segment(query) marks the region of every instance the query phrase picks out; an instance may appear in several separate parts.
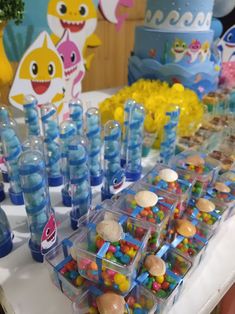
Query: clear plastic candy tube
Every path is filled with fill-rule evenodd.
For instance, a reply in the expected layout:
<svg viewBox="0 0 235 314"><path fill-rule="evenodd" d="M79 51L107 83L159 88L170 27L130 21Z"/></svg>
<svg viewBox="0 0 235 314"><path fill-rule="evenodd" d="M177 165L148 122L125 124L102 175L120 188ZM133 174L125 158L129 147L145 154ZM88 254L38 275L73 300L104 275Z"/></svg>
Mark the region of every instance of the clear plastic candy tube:
<svg viewBox="0 0 235 314"><path fill-rule="evenodd" d="M1 258L7 255L11 252L13 245L12 240L12 236L10 228L9 222L5 213L1 207L0 208L0 258Z"/></svg>
<svg viewBox="0 0 235 314"><path fill-rule="evenodd" d="M68 148L69 144L71 141L75 136L77 132L77 129L75 123L70 120L65 120L67 121L63 121L60 125L60 133L61 153L61 168L63 179L62 199L64 206L68 206L69 207L71 206L70 185L69 168L68 159Z"/></svg>
<svg viewBox="0 0 235 314"><path fill-rule="evenodd" d="M4 156L6 163L10 186L9 191L9 195L12 203L16 205L20 205L24 204L21 186L20 181L17 161L22 151L21 145L20 141L15 132L10 126L6 126L3 128L1 128L1 138L3 146L3 150Z"/></svg>
<svg viewBox="0 0 235 314"><path fill-rule="evenodd" d="M43 155L38 151L34 150L27 150L21 154L18 162L19 166L19 171L21 183L29 225L31 235L29 245L32 256L37 262L43 262L43 255L47 253L57 242L57 230L55 220L54 213L51 207L47 179L45 163L43 159Z"/></svg>
<svg viewBox="0 0 235 314"><path fill-rule="evenodd" d="M167 164L168 164L170 160L175 154L176 141L177 135L176 131L178 126L179 120L180 112L179 108L176 108L176 110L169 112L166 113L167 116L169 116L169 121L164 127L164 136L160 149L160 162Z"/></svg>
<svg viewBox="0 0 235 314"><path fill-rule="evenodd" d="M71 141L69 145L69 168L71 187L72 209L70 213L71 222L71 226L73 230L77 229L77 220L84 215L87 214L91 206L92 193L91 192L90 176L89 169L87 163L88 158L87 153L85 146L86 145L85 141L78 136Z"/></svg>
<svg viewBox="0 0 235 314"><path fill-rule="evenodd" d="M88 146L89 162L91 181L91 185L94 186L100 185L102 182L103 177L103 173L101 163L101 151L102 145L101 134L101 130L100 117L99 112L97 108L91 108L87 110L86 115L86 133L88 141Z"/></svg>
<svg viewBox="0 0 235 314"><path fill-rule="evenodd" d="M61 173L61 154L59 142L59 132L57 112L56 107L52 104L48 103L41 106L41 115L42 125L44 140L44 148L46 164L49 186L61 186L63 181Z"/></svg>
<svg viewBox="0 0 235 314"><path fill-rule="evenodd" d="M16 123L14 119L10 118L8 111L4 106L1 106L0 109L0 138L1 136L1 130L2 130L7 127L11 127L15 132L15 133L18 137L18 132ZM4 157L2 141L0 144L1 145L0 150L0 164L3 180L5 182L9 182L9 177L8 175L6 163Z"/></svg>
<svg viewBox="0 0 235 314"><path fill-rule="evenodd" d="M37 101L35 97L31 95L26 95L24 101L24 105L25 123L26 123L28 136L39 136L40 134L40 128L38 112L37 107Z"/></svg>
<svg viewBox="0 0 235 314"><path fill-rule="evenodd" d="M34 136L30 136L22 143L22 147L23 151L29 150L32 149L40 151L42 154L44 159L44 146L43 142L42 137Z"/></svg>
<svg viewBox="0 0 235 314"><path fill-rule="evenodd" d="M83 106L81 101L79 100L72 100L74 101L70 101L69 106L70 115L70 119L76 124L77 131L77 135L82 135L83 133Z"/></svg>
<svg viewBox="0 0 235 314"><path fill-rule="evenodd" d="M141 160L142 162L142 151L143 137L143 133L145 114L145 110L143 106L138 104L134 104L131 108L129 120L129 126L127 144L127 154L126 171L126 175L127 181L137 181L141 177L142 169Z"/></svg>
<svg viewBox="0 0 235 314"><path fill-rule="evenodd" d="M127 100L124 107L124 120L122 136L121 155L121 165L123 168L126 164L127 152L127 145L128 137L129 125L130 113L131 109L135 103L135 101L133 100Z"/></svg>
<svg viewBox="0 0 235 314"><path fill-rule="evenodd" d="M115 194L119 192L125 180L125 173L121 166L121 154L120 150L121 144L121 127L117 121L109 121L105 124L104 129L104 177L102 191L102 200L109 199Z"/></svg>

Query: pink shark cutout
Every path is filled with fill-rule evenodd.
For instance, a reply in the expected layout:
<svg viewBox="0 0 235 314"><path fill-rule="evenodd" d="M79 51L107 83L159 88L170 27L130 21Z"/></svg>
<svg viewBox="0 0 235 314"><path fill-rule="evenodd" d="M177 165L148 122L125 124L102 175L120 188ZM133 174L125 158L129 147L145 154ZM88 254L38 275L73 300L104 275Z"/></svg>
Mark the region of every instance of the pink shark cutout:
<svg viewBox="0 0 235 314"><path fill-rule="evenodd" d="M131 8L134 4L133 0L99 0L99 6L104 17L110 22L116 24L116 29L119 31L121 29L122 25L128 16L128 14L126 14L119 16L118 13L118 8L119 6L123 6L129 8Z"/></svg>
<svg viewBox="0 0 235 314"><path fill-rule="evenodd" d="M51 214L49 219L43 230L43 232L41 238L41 250L42 254L44 254L56 243L57 239L57 227L55 218L54 214Z"/></svg>

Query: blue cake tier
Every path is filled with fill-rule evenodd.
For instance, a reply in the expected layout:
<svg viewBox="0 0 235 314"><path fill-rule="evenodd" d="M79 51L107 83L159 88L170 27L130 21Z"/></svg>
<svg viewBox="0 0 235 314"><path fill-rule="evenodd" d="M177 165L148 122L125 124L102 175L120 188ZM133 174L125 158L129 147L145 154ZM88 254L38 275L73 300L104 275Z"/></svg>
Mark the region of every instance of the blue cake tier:
<svg viewBox="0 0 235 314"><path fill-rule="evenodd" d="M135 38L134 55L142 59L150 58L164 64L171 63L175 63L179 65L182 65L187 68L195 65L196 64L202 64L210 60L211 54L211 44L213 40L213 31L199 32L192 32L188 33L182 32L174 32L160 31L142 26L137 26L135 32Z"/></svg>
<svg viewBox="0 0 235 314"><path fill-rule="evenodd" d="M174 30L199 31L205 31L210 29L214 0L148 0L147 3L145 19L145 26L147 26L155 29L168 30Z"/></svg>

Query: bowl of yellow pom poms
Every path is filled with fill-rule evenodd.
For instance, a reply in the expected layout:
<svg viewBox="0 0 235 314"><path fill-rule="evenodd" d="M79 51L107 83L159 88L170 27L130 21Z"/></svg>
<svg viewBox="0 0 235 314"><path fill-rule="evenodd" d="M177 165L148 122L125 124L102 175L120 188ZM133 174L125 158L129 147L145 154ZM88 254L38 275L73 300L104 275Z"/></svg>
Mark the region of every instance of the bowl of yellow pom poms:
<svg viewBox="0 0 235 314"><path fill-rule="evenodd" d="M124 107L125 103L128 99L132 99L144 106L146 111L145 126L145 134L151 134L155 140L153 145L155 148L159 148L163 135L164 126L167 121L166 112L170 111L177 106L180 108L180 116L178 128L178 136L192 136L200 126L203 118L204 108L196 93L191 90L184 88L184 86L178 83L175 84L171 87L165 82L146 80L142 79L129 86L122 89L116 94L102 102L99 107L102 123L104 124L109 120L117 120L122 125L124 121Z"/></svg>

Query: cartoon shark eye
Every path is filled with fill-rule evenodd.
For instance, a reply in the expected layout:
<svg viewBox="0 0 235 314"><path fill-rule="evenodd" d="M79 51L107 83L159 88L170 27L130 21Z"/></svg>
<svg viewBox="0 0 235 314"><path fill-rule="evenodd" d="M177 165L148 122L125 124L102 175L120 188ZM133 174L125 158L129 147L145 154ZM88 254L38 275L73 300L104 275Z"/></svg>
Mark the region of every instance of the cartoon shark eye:
<svg viewBox="0 0 235 314"><path fill-rule="evenodd" d="M227 38L228 41L231 41L233 36L233 35L234 34L230 33Z"/></svg>
<svg viewBox="0 0 235 314"><path fill-rule="evenodd" d="M62 53L60 56L62 60L63 64L64 62L64 55Z"/></svg>
<svg viewBox="0 0 235 314"><path fill-rule="evenodd" d="M118 183L118 179L115 178L113 181L113 184L117 184Z"/></svg>
<svg viewBox="0 0 235 314"><path fill-rule="evenodd" d="M79 12L81 16L86 16L88 13L88 7L84 4L83 4L79 6Z"/></svg>
<svg viewBox="0 0 235 314"><path fill-rule="evenodd" d="M50 76L53 76L55 71L55 66L53 62L50 62L48 66L48 72Z"/></svg>
<svg viewBox="0 0 235 314"><path fill-rule="evenodd" d="M62 15L66 14L67 10L67 8L64 2L63 1L59 1L57 5L57 12Z"/></svg>
<svg viewBox="0 0 235 314"><path fill-rule="evenodd" d="M50 228L47 228L46 232L46 236L48 236L50 233Z"/></svg>
<svg viewBox="0 0 235 314"><path fill-rule="evenodd" d="M36 77L38 73L38 66L36 62L34 61L32 61L30 65L30 72L32 77Z"/></svg>
<svg viewBox="0 0 235 314"><path fill-rule="evenodd" d="M178 48L179 46L179 44L177 42L175 46Z"/></svg>
<svg viewBox="0 0 235 314"><path fill-rule="evenodd" d="M76 59L76 55L74 51L71 53L71 57L69 58L71 58L71 62L74 63L75 63Z"/></svg>

